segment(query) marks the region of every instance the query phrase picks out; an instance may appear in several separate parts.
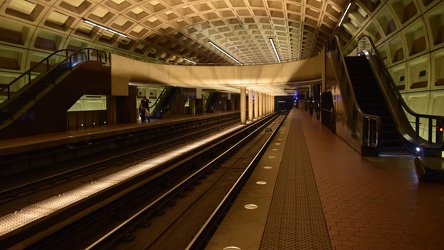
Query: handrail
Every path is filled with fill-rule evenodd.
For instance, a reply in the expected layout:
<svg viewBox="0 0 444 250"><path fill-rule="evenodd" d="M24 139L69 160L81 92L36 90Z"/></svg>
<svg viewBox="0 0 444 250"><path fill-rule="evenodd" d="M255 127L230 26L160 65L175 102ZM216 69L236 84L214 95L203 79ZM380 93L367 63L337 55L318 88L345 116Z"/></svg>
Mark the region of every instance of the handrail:
<svg viewBox="0 0 444 250"><path fill-rule="evenodd" d="M10 117L14 115L11 106L15 99L27 90L31 90L34 86L38 86L38 80L50 75L50 74L54 72L62 65L69 66L67 69L72 71L75 66L81 62L86 61L95 60L106 64L108 61L108 57L105 52L91 48L83 48L76 51L65 49L53 53L28 70L12 81L7 85L0 89L0 95L7 96L7 99L0 103L0 112L3 112ZM32 77L36 68L46 63L45 71L37 75L37 77L33 78ZM56 60L62 56L62 60L52 65L50 65L51 60ZM54 84L56 79L52 79L52 83Z"/></svg>
<svg viewBox="0 0 444 250"><path fill-rule="evenodd" d="M44 63L46 63L46 72L43 73L45 73L49 71L51 67L50 68L50 63L49 59L54 57L58 55L57 54L61 53L65 53L67 55L64 57L67 57L68 53L73 51L72 50L64 49L65 50L60 50L55 52L51 54L41 61L23 73L12 81L7 85L4 87L0 89L0 94L1 96L3 92L7 91L7 100L10 100L11 96L11 86L15 83L19 81L20 79L25 78L27 77L28 83L32 80L31 78L33 70L35 69ZM27 84L23 85L26 86Z"/></svg>
<svg viewBox="0 0 444 250"><path fill-rule="evenodd" d="M167 106L161 107L160 107L163 114L169 113L167 112L170 111L172 107L173 106L174 106L177 101L177 93L178 89L176 88L174 88L173 91L175 91L174 94L172 101L169 102ZM164 109L166 110L163 110Z"/></svg>
<svg viewBox="0 0 444 250"><path fill-rule="evenodd" d="M11 87L20 80L24 79L26 83L19 88L26 86L32 82L32 77L34 70L42 65L46 64L45 72L38 75L40 76L45 75L50 72L55 68L60 65L68 61L70 66L70 70L79 62L84 61L88 61L91 59L90 50L96 51L97 57L97 61L101 61L102 63L106 64L108 60L105 52L96 49L90 48L83 48L76 51L68 49L63 49L55 52L51 54L35 65L23 73L15 79L5 86L0 89L0 95L4 95L7 96L6 102L11 99ZM62 61L53 65L54 66L50 65L50 61L55 57L62 57L66 58ZM73 59L76 55L86 56L86 60L83 60L74 62ZM83 50L87 50L87 54L84 54ZM7 92L6 95L2 93ZM78 57L74 59L79 59Z"/></svg>
<svg viewBox="0 0 444 250"><path fill-rule="evenodd" d="M339 38L336 36L329 42L329 51L336 51L338 56L337 60L338 60L340 66L340 70L343 75L338 75L338 71L334 70L338 82L345 81L345 87L349 90L350 96L352 102L349 106L353 109L351 113L352 117L360 119L358 122L362 122L361 126L354 121L353 124L349 124L349 126L355 126L361 134L361 138L357 137L356 133L351 135L357 140L360 141L361 145L373 148L379 148L381 145L382 125L382 121L379 116L367 114L362 111L356 98L348 71L343 54L340 44Z"/></svg>
<svg viewBox="0 0 444 250"><path fill-rule="evenodd" d="M167 87L164 87L164 88L161 93L160 93L158 97L154 103L154 104L150 106L151 111L153 107L157 105L157 103L161 104L160 103L162 97L165 93L167 89Z"/></svg>
<svg viewBox="0 0 444 250"><path fill-rule="evenodd" d="M371 38L367 35L362 35L358 40L358 45L361 40L367 39L370 43L371 49L370 54L366 49L364 45L363 51L373 68L374 72L378 72L382 73L382 77L380 74L375 74L381 84L381 77L382 78L388 81L388 85L380 84L383 91L385 91L386 95L390 93L392 98L388 98L388 103L391 109L394 119L398 124L398 128L402 128L402 122L399 117L405 117L405 119L409 124L410 128L403 128L402 133L407 140L414 144L427 148L438 149L442 149L444 148L442 128L444 127L444 117L442 116L423 114L419 114L412 110L407 104L397 88L395 83L376 48L376 46ZM420 135L420 128L421 120L423 120L428 121L428 129L427 138L422 138ZM415 121L409 121L405 112L414 117ZM375 58L377 65L375 66L370 58ZM390 88L390 91L387 91L386 87ZM435 129L435 134L433 134L433 129ZM407 139L405 134L408 134ZM414 126L411 125L412 122Z"/></svg>

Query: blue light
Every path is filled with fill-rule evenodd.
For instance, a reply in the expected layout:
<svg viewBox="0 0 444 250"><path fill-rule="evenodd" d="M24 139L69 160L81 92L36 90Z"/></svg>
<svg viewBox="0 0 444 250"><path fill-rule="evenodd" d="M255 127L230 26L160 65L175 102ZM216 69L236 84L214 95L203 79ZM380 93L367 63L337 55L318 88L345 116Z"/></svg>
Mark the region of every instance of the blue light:
<svg viewBox="0 0 444 250"><path fill-rule="evenodd" d="M416 151L419 152L421 151L420 147L416 147Z"/></svg>

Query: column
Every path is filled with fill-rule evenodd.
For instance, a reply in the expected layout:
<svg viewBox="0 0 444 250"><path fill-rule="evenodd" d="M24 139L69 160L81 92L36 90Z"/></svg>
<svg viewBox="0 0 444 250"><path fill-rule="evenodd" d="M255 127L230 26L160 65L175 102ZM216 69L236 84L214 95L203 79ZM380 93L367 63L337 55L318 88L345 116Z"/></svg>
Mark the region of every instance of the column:
<svg viewBox="0 0 444 250"><path fill-rule="evenodd" d="M253 93L254 103L253 101L254 110L254 114L253 112L254 119L258 119L258 106L259 108L258 101L258 93L259 92L255 91Z"/></svg>
<svg viewBox="0 0 444 250"><path fill-rule="evenodd" d="M241 87L240 100L240 104L241 120L241 124L246 124L246 87Z"/></svg>
<svg viewBox="0 0 444 250"><path fill-rule="evenodd" d="M250 89L248 92L248 121L253 121L253 90Z"/></svg>
<svg viewBox="0 0 444 250"><path fill-rule="evenodd" d="M257 95L258 101L258 117L261 118L262 116L262 110L263 112L262 108L263 102L262 98L263 96L261 92L260 91Z"/></svg>
<svg viewBox="0 0 444 250"><path fill-rule="evenodd" d="M234 101L231 100L231 93L227 93L227 100L225 106L226 104L226 110L230 110L231 111L235 110L234 105ZM227 104L228 102L229 106Z"/></svg>
<svg viewBox="0 0 444 250"><path fill-rule="evenodd" d="M271 112L275 112L275 100L274 96L271 96Z"/></svg>
<svg viewBox="0 0 444 250"><path fill-rule="evenodd" d="M273 105L273 99L274 101L273 95L270 95L269 102L269 112L272 113L274 112L273 107L272 109Z"/></svg>

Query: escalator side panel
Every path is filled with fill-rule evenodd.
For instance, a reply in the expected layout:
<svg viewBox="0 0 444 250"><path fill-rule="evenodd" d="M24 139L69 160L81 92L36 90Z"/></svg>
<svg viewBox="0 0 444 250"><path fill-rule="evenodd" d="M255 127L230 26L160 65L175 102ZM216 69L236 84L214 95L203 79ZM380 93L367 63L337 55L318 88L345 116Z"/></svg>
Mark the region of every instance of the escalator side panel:
<svg viewBox="0 0 444 250"><path fill-rule="evenodd" d="M109 95L111 91L110 68L102 65L102 63L94 61L89 61L78 65L76 69L62 78L58 84L54 86L39 100L18 118L6 127L0 130L0 139L14 138L18 137L35 135L45 133L63 132L67 130L66 121L66 112L83 94L105 95Z"/></svg>
<svg viewBox="0 0 444 250"><path fill-rule="evenodd" d="M383 94L378 84L373 72L366 58L357 56L359 57L345 57L347 67L357 100L363 112L368 114L380 116L382 120L382 140L380 152L394 154L403 154L407 153L403 140L397 128L397 126L391 114Z"/></svg>

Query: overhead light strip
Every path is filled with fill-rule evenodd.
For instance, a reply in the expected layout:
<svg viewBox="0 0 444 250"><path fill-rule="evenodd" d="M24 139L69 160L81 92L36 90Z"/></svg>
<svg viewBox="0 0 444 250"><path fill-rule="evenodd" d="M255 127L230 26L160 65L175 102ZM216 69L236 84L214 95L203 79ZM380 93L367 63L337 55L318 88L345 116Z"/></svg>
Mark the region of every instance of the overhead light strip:
<svg viewBox="0 0 444 250"><path fill-rule="evenodd" d="M210 44L226 55L230 58L238 63L238 64L243 65L242 63L232 56L226 52L218 46L212 42L210 40L209 42Z"/></svg>
<svg viewBox="0 0 444 250"><path fill-rule="evenodd" d="M338 25L338 27L341 26L342 23L344 19L347 14L352 3L350 2L347 7Z"/></svg>
<svg viewBox="0 0 444 250"><path fill-rule="evenodd" d="M127 37L126 35L122 33L106 27L99 24L93 22L86 19L83 19L85 23L87 23L91 25L95 26L110 32L121 36L123 37Z"/></svg>
<svg viewBox="0 0 444 250"><path fill-rule="evenodd" d="M269 40L275 53L277 59L280 64L281 62L281 61L278 53L273 40L272 38L269 38Z"/></svg>
<svg viewBox="0 0 444 250"><path fill-rule="evenodd" d="M185 58L183 58L184 60L193 64L195 64L197 63L189 59Z"/></svg>

